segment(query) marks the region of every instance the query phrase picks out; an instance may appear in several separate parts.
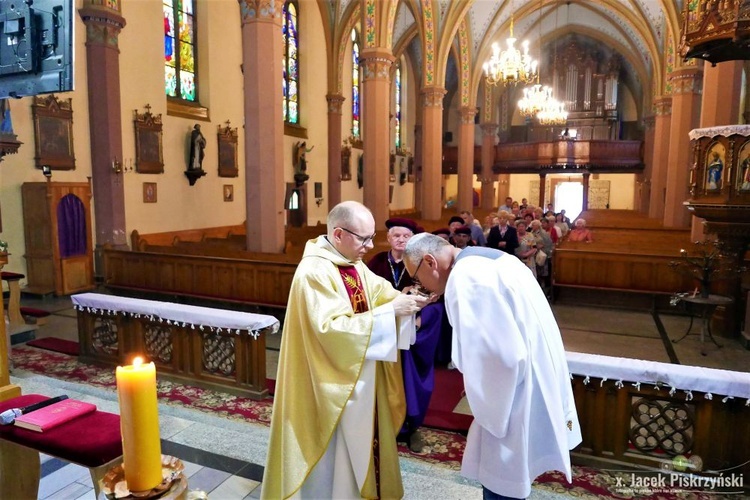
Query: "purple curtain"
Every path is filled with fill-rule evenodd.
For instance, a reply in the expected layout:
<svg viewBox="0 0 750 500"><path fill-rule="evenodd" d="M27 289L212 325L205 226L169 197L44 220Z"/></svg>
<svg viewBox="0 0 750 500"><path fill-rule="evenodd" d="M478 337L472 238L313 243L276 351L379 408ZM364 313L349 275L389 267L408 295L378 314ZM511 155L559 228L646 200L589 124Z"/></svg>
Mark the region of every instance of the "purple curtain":
<svg viewBox="0 0 750 500"><path fill-rule="evenodd" d="M83 202L76 196L72 194L68 194L61 199L57 207L58 229L58 237L60 253L61 258L86 254L87 241L86 230L85 210Z"/></svg>

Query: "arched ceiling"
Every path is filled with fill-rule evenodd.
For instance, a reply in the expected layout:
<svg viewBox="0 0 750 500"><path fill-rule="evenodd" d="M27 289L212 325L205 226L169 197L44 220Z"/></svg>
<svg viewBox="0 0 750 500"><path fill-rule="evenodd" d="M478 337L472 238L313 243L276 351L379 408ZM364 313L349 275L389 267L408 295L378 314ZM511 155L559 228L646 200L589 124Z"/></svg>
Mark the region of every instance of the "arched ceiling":
<svg viewBox="0 0 750 500"><path fill-rule="evenodd" d="M461 0L472 3L466 15L471 49L471 85L473 94L477 93L483 62L490 56L492 43L497 42L503 46L509 35L511 12L514 19L514 34L518 41L529 40L531 56L538 58L541 40L548 42L551 34L578 32L616 49L632 69L634 78L648 89L652 85L642 80L652 80L658 89L664 79L667 40L676 40L679 33L679 14L684 0ZM393 29L393 45L398 45L402 37L414 35L413 27L421 21L424 0L400 0ZM434 18L435 36L456 32L449 26L463 20L450 17L456 12L455 3L459 0L429 0ZM348 5L359 0L324 0L327 6L336 26L340 23ZM416 50L411 40L411 53ZM444 59L447 64L447 54L440 54Z"/></svg>

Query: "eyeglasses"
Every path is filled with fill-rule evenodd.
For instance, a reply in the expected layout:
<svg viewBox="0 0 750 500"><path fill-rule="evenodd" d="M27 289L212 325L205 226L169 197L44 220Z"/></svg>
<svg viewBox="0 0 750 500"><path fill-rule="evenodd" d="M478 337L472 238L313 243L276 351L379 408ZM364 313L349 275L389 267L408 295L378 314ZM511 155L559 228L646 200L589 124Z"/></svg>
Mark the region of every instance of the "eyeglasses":
<svg viewBox="0 0 750 500"><path fill-rule="evenodd" d="M415 269L414 273L411 275L413 283L418 287L421 287L421 283L417 277L418 272L423 262L424 258L425 257L422 257L419 262L417 267Z"/></svg>
<svg viewBox="0 0 750 500"><path fill-rule="evenodd" d="M374 232L371 236L362 236L346 228L342 227L337 227L340 229L354 236L358 239L361 244L361 246L365 246L369 243L373 241L376 235Z"/></svg>

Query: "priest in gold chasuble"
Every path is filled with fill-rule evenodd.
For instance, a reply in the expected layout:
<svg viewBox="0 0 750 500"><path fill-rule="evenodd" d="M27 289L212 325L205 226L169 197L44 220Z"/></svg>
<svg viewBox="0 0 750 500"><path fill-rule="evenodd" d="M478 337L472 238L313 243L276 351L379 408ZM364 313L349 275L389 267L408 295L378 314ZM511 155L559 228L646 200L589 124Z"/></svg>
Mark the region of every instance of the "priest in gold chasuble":
<svg viewBox="0 0 750 500"><path fill-rule="evenodd" d="M422 297L399 293L385 280L372 273L361 259L373 246L375 222L368 209L357 202L343 202L332 209L328 216L327 235L308 241L292 282L283 329L267 462L263 480L262 498L401 498L403 494L395 437L404 419L405 407L402 376L397 350L408 348L415 338L413 315L427 302Z"/></svg>

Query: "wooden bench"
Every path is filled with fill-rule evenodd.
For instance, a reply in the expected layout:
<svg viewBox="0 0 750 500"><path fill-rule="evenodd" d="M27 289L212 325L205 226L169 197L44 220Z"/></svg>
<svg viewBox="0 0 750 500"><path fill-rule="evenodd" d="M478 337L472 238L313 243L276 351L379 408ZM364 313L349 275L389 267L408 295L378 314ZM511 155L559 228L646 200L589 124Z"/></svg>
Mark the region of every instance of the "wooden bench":
<svg viewBox="0 0 750 500"><path fill-rule="evenodd" d="M20 280L26 276L19 273L2 271L0 274L2 280L7 282L9 291L8 315L10 323L10 330L12 331L18 326L26 324L20 311Z"/></svg>
<svg viewBox="0 0 750 500"><path fill-rule="evenodd" d="M37 499L40 477L40 463L39 452L85 467L89 469L96 497L99 497L99 482L110 468L122 461L122 447L119 415L100 411L95 411L53 429L40 433L17 427L13 425L0 426L0 499ZM36 394L29 394L0 402L0 412L13 408L19 408L48 399L48 397Z"/></svg>

